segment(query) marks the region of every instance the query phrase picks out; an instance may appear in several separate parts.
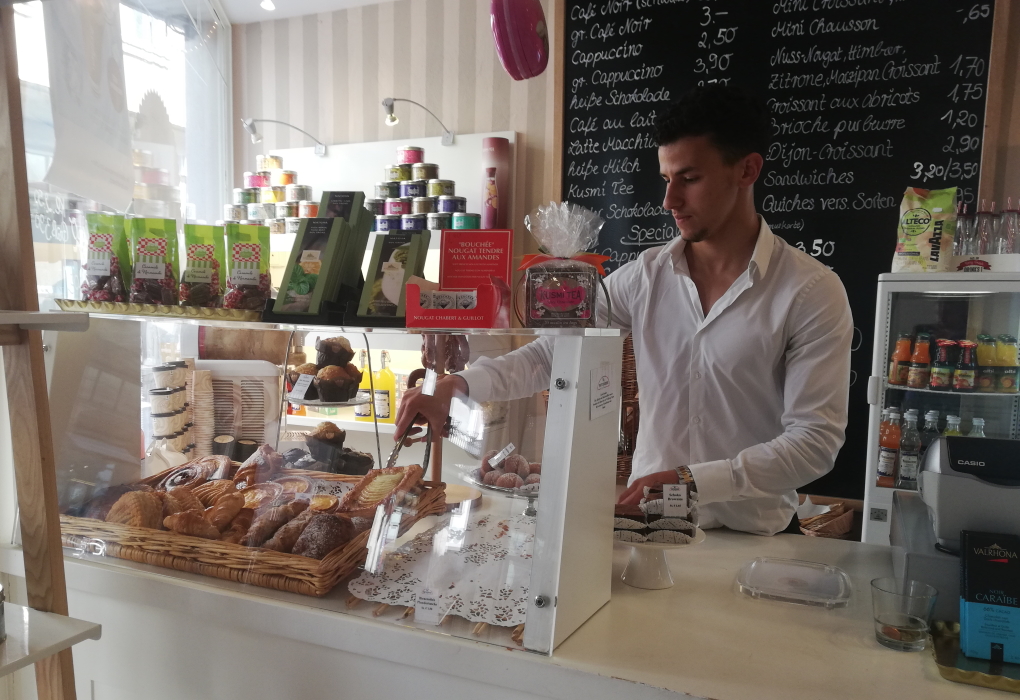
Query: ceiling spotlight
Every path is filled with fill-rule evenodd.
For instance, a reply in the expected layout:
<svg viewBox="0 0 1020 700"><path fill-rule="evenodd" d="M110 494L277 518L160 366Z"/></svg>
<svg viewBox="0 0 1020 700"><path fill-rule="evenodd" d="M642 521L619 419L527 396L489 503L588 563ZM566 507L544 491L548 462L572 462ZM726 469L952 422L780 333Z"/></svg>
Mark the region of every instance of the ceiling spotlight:
<svg viewBox="0 0 1020 700"><path fill-rule="evenodd" d="M248 118L249 119L242 119L242 125L245 130L251 137L252 143L258 143L262 141L262 137L255 126L256 122L265 122L279 124L292 128L307 136L315 142L314 153L319 156L325 156L327 153L326 145L307 132L291 124L277 120Z"/></svg>
<svg viewBox="0 0 1020 700"><path fill-rule="evenodd" d="M243 119L242 123L245 130L250 136L253 144L261 142L262 138L258 132L253 119Z"/></svg>
<svg viewBox="0 0 1020 700"><path fill-rule="evenodd" d="M438 121L442 129L442 138L441 142L443 146L453 146L455 135L453 131L449 130L434 113L423 105L414 101L403 98L386 97L382 102L382 104L386 110L386 116L383 122L388 126L394 126L399 123L399 119L394 112L394 103L397 101L408 102L422 108Z"/></svg>
<svg viewBox="0 0 1020 700"><path fill-rule="evenodd" d="M261 8L267 11L274 11L276 8L273 0L263 0L260 4Z"/></svg>

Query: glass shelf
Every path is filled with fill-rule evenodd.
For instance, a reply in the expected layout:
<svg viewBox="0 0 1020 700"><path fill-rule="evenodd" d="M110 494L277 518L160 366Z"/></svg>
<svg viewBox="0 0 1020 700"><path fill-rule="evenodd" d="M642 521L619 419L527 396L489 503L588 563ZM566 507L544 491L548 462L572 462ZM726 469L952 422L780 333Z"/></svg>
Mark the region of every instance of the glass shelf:
<svg viewBox="0 0 1020 700"><path fill-rule="evenodd" d="M923 393L948 397L952 396L965 398L968 397L986 397L1015 399L1020 397L1019 393L1003 393L943 391L928 389L921 389L913 388L901 385L895 385L889 384L887 380L883 380L883 387L888 390L897 390L915 393Z"/></svg>

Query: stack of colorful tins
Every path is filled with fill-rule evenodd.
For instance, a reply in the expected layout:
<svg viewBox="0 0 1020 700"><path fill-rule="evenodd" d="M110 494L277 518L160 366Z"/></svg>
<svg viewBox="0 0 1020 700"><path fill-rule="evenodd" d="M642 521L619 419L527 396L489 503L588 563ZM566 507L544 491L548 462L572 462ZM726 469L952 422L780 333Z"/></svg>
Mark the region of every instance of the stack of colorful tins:
<svg viewBox="0 0 1020 700"><path fill-rule="evenodd" d="M258 224L269 226L271 234L298 233L301 218L315 218L318 212L318 203L312 200L312 186L297 184L297 172L283 169L283 162L281 156L257 155L256 171L243 173L243 188L234 188L232 203L224 206L224 223Z"/></svg>
<svg viewBox="0 0 1020 700"><path fill-rule="evenodd" d="M365 198L365 207L374 214L373 231L411 230L473 229L480 227L480 215L468 213L466 199L455 195L455 181L439 178L439 165L424 162L425 158L424 149L416 146L404 146L397 149L396 163L385 167L385 179L375 185L374 198Z"/></svg>

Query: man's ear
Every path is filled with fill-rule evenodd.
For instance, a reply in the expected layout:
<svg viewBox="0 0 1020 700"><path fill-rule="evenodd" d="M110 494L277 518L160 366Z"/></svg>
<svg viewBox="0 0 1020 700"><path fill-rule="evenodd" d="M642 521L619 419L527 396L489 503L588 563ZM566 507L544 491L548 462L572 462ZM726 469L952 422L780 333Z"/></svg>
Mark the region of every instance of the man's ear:
<svg viewBox="0 0 1020 700"><path fill-rule="evenodd" d="M748 187L754 184L760 175L764 162L763 157L758 152L753 152L743 158L740 165L741 169L739 183L742 186Z"/></svg>

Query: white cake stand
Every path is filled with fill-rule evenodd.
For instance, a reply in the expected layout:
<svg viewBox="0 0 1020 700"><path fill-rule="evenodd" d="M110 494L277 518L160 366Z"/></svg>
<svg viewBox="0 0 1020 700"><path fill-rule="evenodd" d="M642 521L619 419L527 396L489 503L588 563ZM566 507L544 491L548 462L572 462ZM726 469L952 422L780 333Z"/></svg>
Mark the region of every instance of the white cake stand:
<svg viewBox="0 0 1020 700"><path fill-rule="evenodd" d="M665 555L666 550L690 548L705 541L705 532L697 527L693 541L686 544L672 544L648 542L642 543L615 541L617 545L626 545L631 549L628 563L621 577L623 582L633 587L652 590L672 587L674 584Z"/></svg>

